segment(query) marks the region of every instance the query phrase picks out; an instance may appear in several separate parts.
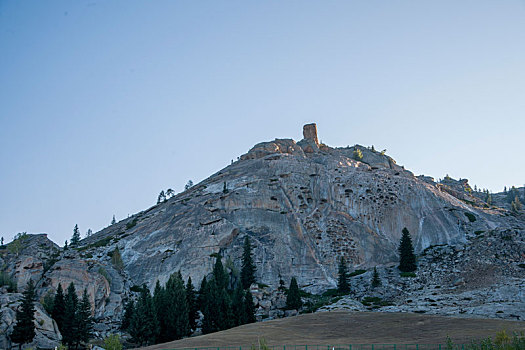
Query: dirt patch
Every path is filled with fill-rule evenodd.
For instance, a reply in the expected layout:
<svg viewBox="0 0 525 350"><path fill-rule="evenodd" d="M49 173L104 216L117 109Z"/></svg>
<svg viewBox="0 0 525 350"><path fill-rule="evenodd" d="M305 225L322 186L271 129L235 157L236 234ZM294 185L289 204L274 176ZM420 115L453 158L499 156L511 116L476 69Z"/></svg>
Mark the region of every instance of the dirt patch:
<svg viewBox="0 0 525 350"><path fill-rule="evenodd" d="M470 341L495 335L499 331L505 329L510 335L514 331L525 331L525 322L488 319L457 318L409 313L379 313L361 312L357 313L343 312L323 312L246 325L224 331L206 335L188 338L164 344L159 344L145 348L149 350L160 349L177 349L202 347L249 346L257 342L257 338L264 338L268 345L293 345L306 344L310 345L335 344L430 344L446 343L446 336L450 336L455 343L470 343Z"/></svg>

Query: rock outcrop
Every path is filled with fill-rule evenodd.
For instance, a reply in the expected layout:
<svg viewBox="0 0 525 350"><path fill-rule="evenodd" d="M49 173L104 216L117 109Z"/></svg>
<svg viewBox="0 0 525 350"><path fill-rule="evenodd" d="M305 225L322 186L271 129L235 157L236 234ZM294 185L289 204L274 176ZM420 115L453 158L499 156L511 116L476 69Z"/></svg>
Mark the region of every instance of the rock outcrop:
<svg viewBox="0 0 525 350"><path fill-rule="evenodd" d="M37 283L39 298L55 291L59 282L64 286L74 281L79 293L86 287L94 308L97 335L101 337L118 327L123 303L132 296L132 287L145 284L152 290L157 280L164 284L172 273L179 271L197 283L211 271L217 253L221 254L231 266L239 267L244 237L248 236L252 242L258 282L269 286L257 291L258 317L280 317L284 312L274 305L284 302L277 292L280 277L287 282L295 275L302 289L316 294L336 285L338 259L344 257L351 269L394 268L398 260L397 249L403 228L407 227L411 234L417 255L434 254L439 247L456 247L461 251L484 237L481 233L514 232L508 237L522 250L524 222L522 214L511 214L505 209L489 206L472 192L466 181L447 180L437 183L431 178L423 176L416 177L383 152L358 145L350 147L333 148L319 143L315 123L303 127L304 140L281 139L257 144L237 161L183 192L161 203L110 226L82 241L79 248L63 251L42 237L27 239L24 250L15 255L3 254L1 258L9 275L18 280L20 290L30 278ZM458 288L467 293L482 288L498 288L506 283L523 284L524 278L517 266L513 273L477 286L467 273L472 268L445 260L441 263L421 257L424 273L412 291L428 297L432 272L442 266L444 273L434 274L436 284L456 284L446 279L448 268L466 282ZM385 295L403 311L404 280L391 276L392 294ZM110 259L116 248L121 252L122 265L116 266ZM525 263L525 255L512 255L514 267ZM368 292L355 288L353 305ZM486 257L480 255L469 260L477 267ZM500 245L508 254L516 248ZM503 266L503 261L497 260L492 265ZM508 302L512 301L512 295L505 294ZM524 300L514 298L520 306ZM453 261L463 259L458 255Z"/></svg>

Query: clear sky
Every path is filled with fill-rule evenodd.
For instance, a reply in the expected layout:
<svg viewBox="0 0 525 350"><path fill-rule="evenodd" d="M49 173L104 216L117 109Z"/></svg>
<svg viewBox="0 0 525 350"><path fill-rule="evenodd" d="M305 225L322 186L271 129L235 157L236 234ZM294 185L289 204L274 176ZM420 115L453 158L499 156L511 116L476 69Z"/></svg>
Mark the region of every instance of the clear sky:
<svg viewBox="0 0 525 350"><path fill-rule="evenodd" d="M331 146L374 145L417 174L468 178L475 185L497 191L511 185L522 186L525 181L525 0L347 1L94 1L0 1L0 235L10 240L16 232L45 233L60 245L69 238L76 223L83 234L90 228L96 231L108 225L115 214L118 220L153 205L160 190L170 187L179 192L190 178L196 183L224 167L258 142L287 137L301 140L303 123L317 122L320 140Z"/></svg>

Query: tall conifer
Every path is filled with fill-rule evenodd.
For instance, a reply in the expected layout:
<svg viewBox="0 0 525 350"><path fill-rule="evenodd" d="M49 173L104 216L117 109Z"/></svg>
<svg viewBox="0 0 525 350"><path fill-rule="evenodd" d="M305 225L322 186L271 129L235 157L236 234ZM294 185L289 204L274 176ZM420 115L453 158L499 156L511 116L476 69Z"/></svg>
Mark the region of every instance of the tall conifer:
<svg viewBox="0 0 525 350"><path fill-rule="evenodd" d="M93 319L91 315L91 304L86 289L84 289L83 295L78 305L76 316L77 330L77 334L75 335L76 341L75 343L77 348L80 343L87 343L92 335L93 325Z"/></svg>
<svg viewBox="0 0 525 350"><path fill-rule="evenodd" d="M337 287L339 292L345 294L349 292L350 288L348 280L348 270L346 264L346 263L343 257L341 257L340 260L338 271L338 282Z"/></svg>
<svg viewBox="0 0 525 350"><path fill-rule="evenodd" d="M286 309L291 310L299 310L302 306L302 301L300 295L300 293L297 282L295 277L292 277L289 288L287 294L286 305Z"/></svg>
<svg viewBox="0 0 525 350"><path fill-rule="evenodd" d="M242 285L244 289L250 288L251 284L256 283L255 274L256 268L253 262L252 249L250 241L247 235L244 240L243 253L242 259L241 280Z"/></svg>
<svg viewBox="0 0 525 350"><path fill-rule="evenodd" d="M55 321L57 324L60 331L63 332L63 325L65 314L65 301L62 287L60 283L59 282L57 289L57 291L55 295L53 306L52 317Z"/></svg>
<svg viewBox="0 0 525 350"><path fill-rule="evenodd" d="M195 330L198 316L198 307L199 309L196 292L192 283L191 277L189 277L186 286L186 295L188 306L188 313L189 325L191 330Z"/></svg>
<svg viewBox="0 0 525 350"><path fill-rule="evenodd" d="M78 305L78 297L73 283L72 281L68 287L67 292L65 296L65 310L62 329L61 334L62 332L63 342L71 348L73 348L76 342L76 335L78 332L78 327L76 314Z"/></svg>
<svg viewBox="0 0 525 350"><path fill-rule="evenodd" d="M24 293L21 306L17 309L16 316L16 323L11 334L11 340L15 343L19 343L19 349L21 349L23 344L31 342L35 336L34 314L35 310L34 306L35 288L31 279Z"/></svg>
<svg viewBox="0 0 525 350"><path fill-rule="evenodd" d="M402 231L402 235L399 247L400 263L398 267L400 271L405 272L412 272L417 269L416 260L410 234L406 226Z"/></svg>
<svg viewBox="0 0 525 350"><path fill-rule="evenodd" d="M245 293L245 297L243 305L244 307L244 323L253 323L257 320L255 315L256 309L255 305L253 301L253 297L250 291L251 290L246 290Z"/></svg>

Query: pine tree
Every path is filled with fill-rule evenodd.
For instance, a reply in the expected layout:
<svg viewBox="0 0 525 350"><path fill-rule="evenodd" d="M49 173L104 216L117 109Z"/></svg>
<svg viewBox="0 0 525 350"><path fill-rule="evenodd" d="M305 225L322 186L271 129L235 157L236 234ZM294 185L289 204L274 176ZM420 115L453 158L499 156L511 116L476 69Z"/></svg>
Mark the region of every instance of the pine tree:
<svg viewBox="0 0 525 350"><path fill-rule="evenodd" d="M213 272L213 276L217 289L225 289L228 283L228 277L226 273L222 264L221 257L219 254L216 259L216 262L214 266Z"/></svg>
<svg viewBox="0 0 525 350"><path fill-rule="evenodd" d="M131 298L126 304L124 310L124 314L122 320L121 326L121 330L126 331L129 329L131 320L132 319L135 306L134 302Z"/></svg>
<svg viewBox="0 0 525 350"><path fill-rule="evenodd" d="M201 282L199 290L197 299L198 303L199 310L203 310L205 306L206 302L205 298L206 298L207 287L207 283L206 276L204 276Z"/></svg>
<svg viewBox="0 0 525 350"><path fill-rule="evenodd" d="M12 341L19 344L19 349L21 349L23 344L31 342L35 336L34 314L35 310L34 306L35 290L34 283L30 280L26 290L23 294L22 304L16 312L16 323L10 336Z"/></svg>
<svg viewBox="0 0 525 350"><path fill-rule="evenodd" d="M245 289L249 288L252 284L256 282L255 275L256 268L254 265L252 255L252 249L250 241L247 235L244 240L243 254L242 258L241 281L243 288Z"/></svg>
<svg viewBox="0 0 525 350"><path fill-rule="evenodd" d="M375 288L381 285L381 281L378 273L376 267L374 267L373 273L373 277L371 283L372 288Z"/></svg>
<svg viewBox="0 0 525 350"><path fill-rule="evenodd" d="M65 296L65 309L62 329L61 331L63 339L62 338L63 343L67 344L70 349L76 344L76 336L78 332L78 325L77 320L78 320L76 315L78 306L78 297L73 283L72 281L68 287L67 292Z"/></svg>
<svg viewBox="0 0 525 350"><path fill-rule="evenodd" d="M76 224L74 228L73 233L70 244L73 247L75 247L79 244L80 240L80 232L78 226L78 224Z"/></svg>
<svg viewBox="0 0 525 350"><path fill-rule="evenodd" d="M166 201L166 196L163 190L159 193L157 201L157 205L158 204L162 202Z"/></svg>
<svg viewBox="0 0 525 350"><path fill-rule="evenodd" d="M245 294L244 296L244 291L241 285L238 285L235 289L232 298L232 302L231 306L233 315L232 326L235 327L246 323L245 306L244 300Z"/></svg>
<svg viewBox="0 0 525 350"><path fill-rule="evenodd" d="M57 291L55 295L53 306L52 317L55 321L57 324L60 331L63 332L63 327L65 315L65 301L62 287L60 283L59 282L57 289Z"/></svg>
<svg viewBox="0 0 525 350"><path fill-rule="evenodd" d="M398 267L400 271L405 272L412 272L417 269L416 260L410 234L406 226L402 231L402 235L399 247L398 249L400 257L400 263Z"/></svg>
<svg viewBox="0 0 525 350"><path fill-rule="evenodd" d="M130 323L129 332L131 334L133 342L140 345L153 344L156 342L159 331L159 325L154 307L152 298L150 292L144 284L139 300L137 304Z"/></svg>
<svg viewBox="0 0 525 350"><path fill-rule="evenodd" d="M167 314L166 325L167 325L165 337L167 341L176 340L188 335L190 332L188 312L189 310L184 282L179 270L179 272L171 276L166 285L167 305Z"/></svg>
<svg viewBox="0 0 525 350"><path fill-rule="evenodd" d="M286 309L291 310L299 310L302 306L302 301L300 295L300 293L297 282L295 277L292 277L289 288L287 294L286 305Z"/></svg>
<svg viewBox="0 0 525 350"><path fill-rule="evenodd" d="M341 257L338 270L338 281L337 288L340 293L342 293L346 294L350 292L350 288L348 280L348 272L347 268L346 263L343 257Z"/></svg>
<svg viewBox="0 0 525 350"><path fill-rule="evenodd" d="M192 283L191 277L189 277L186 286L186 294L188 306L188 313L189 325L192 330L196 330L199 306L198 305L197 294Z"/></svg>
<svg viewBox="0 0 525 350"><path fill-rule="evenodd" d="M111 221L111 225L117 224L116 223L116 219L114 214L113 217Z"/></svg>
<svg viewBox="0 0 525 350"><path fill-rule="evenodd" d="M244 323L253 323L257 320L255 315L256 309L255 305L253 301L253 297L250 291L251 290L246 290L245 293L245 297L243 305L244 305L244 310L243 314L244 316Z"/></svg>
<svg viewBox="0 0 525 350"><path fill-rule="evenodd" d="M83 295L81 300L78 305L78 308L76 314L76 324L77 332L75 336L75 347L78 348L79 343L87 343L92 335L93 325L93 319L91 316L91 304L86 289L84 289Z"/></svg>

